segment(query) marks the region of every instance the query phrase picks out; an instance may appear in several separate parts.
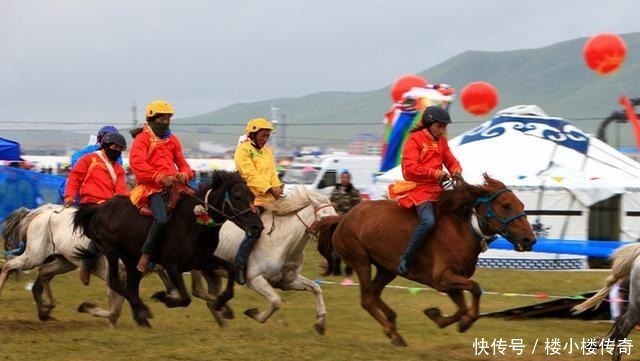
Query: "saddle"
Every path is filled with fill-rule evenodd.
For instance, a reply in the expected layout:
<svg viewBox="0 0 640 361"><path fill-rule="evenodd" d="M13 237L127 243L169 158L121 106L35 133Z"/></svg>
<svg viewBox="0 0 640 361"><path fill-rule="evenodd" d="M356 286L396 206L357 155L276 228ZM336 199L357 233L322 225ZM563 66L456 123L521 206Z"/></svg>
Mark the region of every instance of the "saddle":
<svg viewBox="0 0 640 361"><path fill-rule="evenodd" d="M162 192L162 196L165 201L165 206L168 216L170 217L172 212L176 205L184 195L192 195L196 192L187 186L179 184L175 184L170 187L166 189ZM152 211L149 205L145 205L139 209L139 213L144 216L152 217L153 215Z"/></svg>

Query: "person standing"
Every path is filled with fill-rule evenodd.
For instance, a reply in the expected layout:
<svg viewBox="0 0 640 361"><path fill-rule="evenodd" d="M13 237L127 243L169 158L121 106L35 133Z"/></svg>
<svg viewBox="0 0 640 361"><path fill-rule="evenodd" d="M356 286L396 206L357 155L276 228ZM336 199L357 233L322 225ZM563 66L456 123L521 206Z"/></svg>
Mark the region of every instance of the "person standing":
<svg viewBox="0 0 640 361"><path fill-rule="evenodd" d="M193 177L193 173L183 154L182 147L178 137L171 132L170 125L174 110L170 104L163 100L157 100L148 104L146 108L146 123L140 132L135 136L130 153L130 167L135 176L137 184L131 192L131 201L136 207L141 208L148 205L151 209L153 217L153 221L142 248L142 253L136 268L141 272L147 272L151 255L155 245L161 237L162 231L166 226L168 219L164 196L165 190L175 184L187 185L189 180Z"/></svg>
<svg viewBox="0 0 640 361"><path fill-rule="evenodd" d="M334 205L334 207L340 215L344 215L352 208L361 201L360 192L355 188L351 182L351 175L348 170L345 169L340 172L340 183L336 185L331 195L330 199ZM341 259L337 254L332 254L333 260L328 266L327 273L333 273L334 277L342 274L341 265ZM347 265L345 269L345 274L348 276L354 272L351 267Z"/></svg>
<svg viewBox="0 0 640 361"><path fill-rule="evenodd" d="M236 167L242 178L246 181L249 188L255 195L255 204L261 213L263 205L283 197L284 186L278 177L276 169L274 156L267 144L274 127L266 118L254 118L249 121L245 129L246 138L237 147L234 156ZM234 260L234 264L236 271L236 282L240 284L246 284L246 266L247 260L260 235L247 233L240 245Z"/></svg>

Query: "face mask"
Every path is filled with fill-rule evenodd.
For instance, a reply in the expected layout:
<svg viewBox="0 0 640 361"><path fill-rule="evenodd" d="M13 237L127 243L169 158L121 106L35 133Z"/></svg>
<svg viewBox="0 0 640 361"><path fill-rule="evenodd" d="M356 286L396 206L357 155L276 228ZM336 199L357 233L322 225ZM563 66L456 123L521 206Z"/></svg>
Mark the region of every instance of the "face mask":
<svg viewBox="0 0 640 361"><path fill-rule="evenodd" d="M148 123L150 127L156 136L161 137L165 135L169 130L169 124L162 123L158 123L154 121Z"/></svg>
<svg viewBox="0 0 640 361"><path fill-rule="evenodd" d="M120 157L121 153L121 151L115 150L109 148L105 148L104 150L107 157L111 162L115 161Z"/></svg>

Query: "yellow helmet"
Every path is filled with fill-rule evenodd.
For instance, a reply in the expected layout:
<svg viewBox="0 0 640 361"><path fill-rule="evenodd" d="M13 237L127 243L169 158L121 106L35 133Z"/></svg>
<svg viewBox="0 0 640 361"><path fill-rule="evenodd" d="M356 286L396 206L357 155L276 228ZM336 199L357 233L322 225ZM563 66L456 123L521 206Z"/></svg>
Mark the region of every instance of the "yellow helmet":
<svg viewBox="0 0 640 361"><path fill-rule="evenodd" d="M248 134L259 131L261 129L266 129L273 130L275 129L270 121L269 121L265 118L254 118L249 121L245 129L246 134Z"/></svg>
<svg viewBox="0 0 640 361"><path fill-rule="evenodd" d="M167 102L163 100L157 100L148 104L146 108L146 117L151 117L157 114L174 114L174 110L172 106Z"/></svg>

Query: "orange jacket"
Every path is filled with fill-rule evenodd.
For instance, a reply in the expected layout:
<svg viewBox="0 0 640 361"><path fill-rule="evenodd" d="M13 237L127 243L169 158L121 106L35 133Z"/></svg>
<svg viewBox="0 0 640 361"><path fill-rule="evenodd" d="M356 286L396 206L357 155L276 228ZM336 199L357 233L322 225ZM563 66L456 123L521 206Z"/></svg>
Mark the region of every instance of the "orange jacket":
<svg viewBox="0 0 640 361"><path fill-rule="evenodd" d="M131 192L131 200L134 205L141 207L148 204L148 196L155 193L162 191L164 188L160 182L161 178L165 176L174 176L178 173L182 173L189 179L193 178L193 173L183 154L180 142L176 136L172 134L164 138L160 138L155 135L148 125L145 125L142 131L135 137L131 148L129 161L131 169L135 176L136 180L136 186Z"/></svg>
<svg viewBox="0 0 640 361"><path fill-rule="evenodd" d="M80 195L80 204L91 203L101 203L111 198L115 195L125 195L128 193L125 181L125 172L121 165L117 162L110 162L114 171L116 178L114 181L105 163L106 156L102 150L99 150L105 158L103 159L95 152L87 154L81 157L69 174L66 185L64 195L64 199L71 198L75 199L78 194Z"/></svg>
<svg viewBox="0 0 640 361"><path fill-rule="evenodd" d="M410 133L403 147L401 167L405 179L416 183L415 188L411 189L399 196L399 204L408 208L415 205L418 205L426 201L436 201L442 191L439 178L443 172L442 166L444 165L450 173L461 172L461 166L450 150L447 140L443 135L437 142L433 137L425 128L418 131Z"/></svg>

